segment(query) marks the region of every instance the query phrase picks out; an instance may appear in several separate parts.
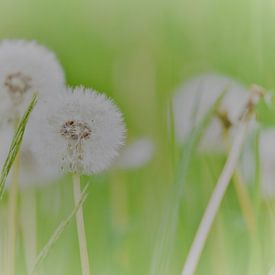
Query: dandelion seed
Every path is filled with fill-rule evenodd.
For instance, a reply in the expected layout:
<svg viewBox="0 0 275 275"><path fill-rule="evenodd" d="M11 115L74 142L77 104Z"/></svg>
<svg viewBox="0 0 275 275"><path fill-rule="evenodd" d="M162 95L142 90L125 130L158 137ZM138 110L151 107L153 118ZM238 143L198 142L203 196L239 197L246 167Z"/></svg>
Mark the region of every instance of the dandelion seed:
<svg viewBox="0 0 275 275"><path fill-rule="evenodd" d="M63 171L81 174L92 174L103 170L110 166L114 158L118 155L118 151L123 143L124 139L125 128L121 113L111 100L107 99L105 96L90 90L80 87L58 94L54 98L43 101L39 104L34 112L30 123L33 125L33 147L45 165L54 166Z"/></svg>
<svg viewBox="0 0 275 275"><path fill-rule="evenodd" d="M116 164L117 167L121 169L132 169L139 168L143 166L149 162L153 156L155 149L155 145L153 141L149 138L144 137L135 140L127 145L126 145L124 149L121 153Z"/></svg>
<svg viewBox="0 0 275 275"><path fill-rule="evenodd" d="M175 132L178 142L184 141L194 126L201 120L220 94L224 91L227 90L220 107L217 111L217 116L216 116L206 132L204 138L201 143L201 149L204 150L223 151L224 147L222 137L225 128L234 128L248 99L248 93L242 85L225 76L213 74L205 74L196 77L185 83L184 86L177 91L173 99L173 105L175 124Z"/></svg>
<svg viewBox="0 0 275 275"><path fill-rule="evenodd" d="M44 47L33 41L15 40L3 40L0 44L0 95L1 99L0 104L0 115L2 123L13 121L14 119L23 114L29 103L34 93L38 93L41 96L45 96L54 95L58 91L64 89L64 73L54 54Z"/></svg>

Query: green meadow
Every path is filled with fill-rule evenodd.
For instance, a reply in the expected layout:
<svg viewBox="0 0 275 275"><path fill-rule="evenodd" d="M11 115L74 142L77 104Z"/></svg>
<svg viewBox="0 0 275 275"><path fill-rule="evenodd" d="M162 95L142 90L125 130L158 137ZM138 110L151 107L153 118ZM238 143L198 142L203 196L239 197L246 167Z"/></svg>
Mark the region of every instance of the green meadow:
<svg viewBox="0 0 275 275"><path fill-rule="evenodd" d="M228 157L228 153L201 153L198 149L198 144L214 112L209 113L183 146L176 143L173 123L168 121L168 114L174 92L183 82L200 73L216 72L236 79L247 87L256 84L262 86L272 95L275 85L275 0L164 0L154 1L112 0L108 1L96 0L0 0L0 39L13 38L36 40L55 52L64 69L68 86L83 85L104 93L113 98L122 111L127 128L127 143L144 136L153 139L155 149L151 159L143 166L133 169L112 168L99 174L80 177L83 188L88 183L88 195L83 206L91 275L180 275L196 232L211 195ZM260 126L252 141L252 149L256 164L253 176L244 186L255 219L251 229L247 224L236 190L236 177L232 178L215 218L194 274L199 275L275 275L275 197L266 199L261 193L261 163L259 157L259 137L262 129L275 127L275 108L261 100L255 111ZM49 184L20 190L18 198L16 258L15 274L3 274L7 210L9 191L5 192L0 205L0 241L0 275L27 275L29 234L36 227L37 254L41 251L58 226L74 209L71 175L66 175L59 180ZM75 218L66 226L45 258L38 266L36 275L81 275L81 268ZM35 210L36 221L28 220L28 214Z"/></svg>

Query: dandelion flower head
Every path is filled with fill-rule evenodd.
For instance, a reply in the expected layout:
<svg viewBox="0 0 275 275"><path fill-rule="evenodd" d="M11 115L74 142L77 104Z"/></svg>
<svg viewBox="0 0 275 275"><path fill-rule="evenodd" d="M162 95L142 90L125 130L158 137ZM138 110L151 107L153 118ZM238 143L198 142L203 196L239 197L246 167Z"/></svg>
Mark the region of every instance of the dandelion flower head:
<svg viewBox="0 0 275 275"><path fill-rule="evenodd" d="M219 96L225 91L227 91L217 111L217 114L209 126L202 141L201 149L208 150L223 151L224 147L222 143L222 136L224 128L234 126L237 122L247 102L249 94L243 86L237 82L225 76L214 74L204 74L193 78L185 83L181 88L177 90L173 99L173 107L175 126L175 133L178 142L184 142L191 131L203 118Z"/></svg>
<svg viewBox="0 0 275 275"><path fill-rule="evenodd" d="M54 98L40 101L33 113L30 122L30 128L33 133L33 148L40 156L40 160L46 165L50 165L65 172L71 172L83 174L91 174L102 171L109 167L114 159L118 154L120 148L124 142L125 127L121 113L114 103L104 95L82 87L78 87L60 93Z"/></svg>
<svg viewBox="0 0 275 275"><path fill-rule="evenodd" d="M55 94L59 90L64 89L64 74L62 69L54 54L46 48L38 44L34 41L16 40L4 40L0 42L0 97L1 95L0 107L1 123L10 121L24 113L34 93L36 93L40 96L46 96Z"/></svg>

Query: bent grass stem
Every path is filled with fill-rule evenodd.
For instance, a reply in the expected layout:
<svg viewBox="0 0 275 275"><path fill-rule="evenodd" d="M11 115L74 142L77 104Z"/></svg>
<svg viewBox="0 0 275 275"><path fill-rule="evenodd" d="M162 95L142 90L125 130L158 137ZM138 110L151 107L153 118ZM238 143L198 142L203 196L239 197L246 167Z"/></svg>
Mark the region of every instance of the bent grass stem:
<svg viewBox="0 0 275 275"><path fill-rule="evenodd" d="M248 113L244 113L240 122L238 131L233 142L228 158L214 190L205 211L196 234L193 242L189 251L185 264L183 268L182 275L193 275L196 269L199 259L204 247L205 243L218 210L236 167L241 151L246 134L249 121Z"/></svg>

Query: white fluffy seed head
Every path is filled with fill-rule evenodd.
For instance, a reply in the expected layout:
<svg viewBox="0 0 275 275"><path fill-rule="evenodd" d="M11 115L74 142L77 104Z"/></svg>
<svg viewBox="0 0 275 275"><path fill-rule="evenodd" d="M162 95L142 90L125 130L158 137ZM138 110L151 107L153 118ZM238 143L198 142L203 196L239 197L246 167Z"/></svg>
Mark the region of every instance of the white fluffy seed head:
<svg viewBox="0 0 275 275"><path fill-rule="evenodd" d="M135 140L125 146L120 155L117 162L116 163L116 167L120 168L121 169L136 169L141 167L145 165L152 159L155 149L155 145L152 139L144 137Z"/></svg>
<svg viewBox="0 0 275 275"><path fill-rule="evenodd" d="M29 129L32 134L32 142L34 150L38 154L43 165L48 165L64 171L85 174L91 174L102 171L109 167L114 159L118 154L120 148L124 142L125 131L125 127L121 113L114 103L104 95L82 87L78 87L60 93L54 98L50 98L40 101L31 116Z"/></svg>
<svg viewBox="0 0 275 275"><path fill-rule="evenodd" d="M173 108L175 127L175 132L178 143L184 142L191 131L203 118L219 96L223 91L227 90L227 91L218 110L218 115L214 118L205 134L201 144L200 149L204 151L222 151L225 149L222 141L222 137L224 126L234 126L238 121L248 99L249 94L243 86L228 77L216 74L204 74L193 78L185 83L181 88L177 90L173 99Z"/></svg>
<svg viewBox="0 0 275 275"><path fill-rule="evenodd" d="M55 55L46 48L38 44L34 41L14 40L5 40L0 42L0 95L1 99L0 104L0 122L4 123L13 120L15 116L22 115L30 101L34 93L36 93L40 96L50 96L63 89L65 84L64 75L63 71Z"/></svg>
<svg viewBox="0 0 275 275"><path fill-rule="evenodd" d="M20 160L19 183L21 188L46 185L55 180L60 176L55 169L49 166L45 167L45 166L40 165L37 154L31 148L29 136L25 134L23 141L21 145L19 154ZM3 167L5 161L10 147L14 132L12 127L5 127L0 133L0 167ZM11 180L11 173L8 177L6 187L9 187Z"/></svg>

